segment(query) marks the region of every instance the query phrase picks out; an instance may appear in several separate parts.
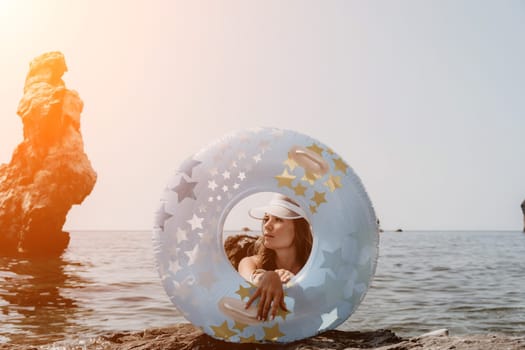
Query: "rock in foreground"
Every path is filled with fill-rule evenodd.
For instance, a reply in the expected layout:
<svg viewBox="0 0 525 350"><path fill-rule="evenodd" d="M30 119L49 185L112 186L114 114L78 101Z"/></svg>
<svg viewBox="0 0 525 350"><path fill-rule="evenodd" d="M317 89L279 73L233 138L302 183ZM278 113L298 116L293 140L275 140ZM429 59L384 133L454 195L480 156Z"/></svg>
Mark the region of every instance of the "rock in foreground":
<svg viewBox="0 0 525 350"><path fill-rule="evenodd" d="M69 233L61 231L67 215L72 205L81 203L92 190L97 177L83 148L83 141L80 129L80 117L83 107L83 102L75 91L67 89L61 77L67 69L64 57L60 52L50 52L37 57L31 62L24 88L24 94L19 104L17 112L23 123L24 138L14 151L10 163L0 165L0 254L47 255L60 255L69 244Z"/></svg>
<svg viewBox="0 0 525 350"><path fill-rule="evenodd" d="M380 330L364 332L348 332L336 330L328 331L314 337L287 344L242 344L226 343L212 338L190 324L180 324L172 327L148 329L141 332L125 332L108 334L97 338L89 342L63 343L37 347L0 344L0 350L8 349L13 350L53 350L57 349L110 350L188 350L192 349L207 350L248 350L252 349L267 350L304 350L339 349L343 350L362 349L389 350L413 350L417 349L440 350L450 349L461 350L525 350L525 337L513 337L495 334L469 335L460 337L454 336L449 337L445 332L436 332L418 337L406 339L401 338L389 330Z"/></svg>

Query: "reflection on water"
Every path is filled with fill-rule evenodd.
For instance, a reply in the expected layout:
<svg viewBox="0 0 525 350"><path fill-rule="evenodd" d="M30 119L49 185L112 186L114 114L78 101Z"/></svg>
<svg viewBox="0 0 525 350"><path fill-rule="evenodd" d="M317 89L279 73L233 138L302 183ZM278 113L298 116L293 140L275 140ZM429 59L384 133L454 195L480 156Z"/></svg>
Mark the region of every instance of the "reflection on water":
<svg viewBox="0 0 525 350"><path fill-rule="evenodd" d="M85 284L83 280L67 268L76 264L60 258L24 258L0 257L0 322L2 326L0 332L1 340L21 344L26 343L39 344L63 338L69 327L74 326L76 317L80 310L76 302L66 294L66 290L72 288L78 288ZM89 310L82 310L83 314Z"/></svg>
<svg viewBox="0 0 525 350"><path fill-rule="evenodd" d="M25 259L6 257L0 257L0 343L35 345L85 340L113 331L141 330L146 328L167 326L184 320L171 303L163 289L154 264L153 258L150 232L142 231L85 231L71 233L71 243L61 258L47 259Z"/></svg>

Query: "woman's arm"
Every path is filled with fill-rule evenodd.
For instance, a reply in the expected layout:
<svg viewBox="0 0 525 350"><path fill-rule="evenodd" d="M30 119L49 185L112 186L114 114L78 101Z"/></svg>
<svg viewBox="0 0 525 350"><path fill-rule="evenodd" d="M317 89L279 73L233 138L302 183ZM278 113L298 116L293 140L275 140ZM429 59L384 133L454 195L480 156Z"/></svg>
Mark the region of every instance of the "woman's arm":
<svg viewBox="0 0 525 350"><path fill-rule="evenodd" d="M238 269L239 274L245 279L253 283L252 278L253 280L253 276L257 269L257 263L256 256L247 256L249 257L245 257L239 262Z"/></svg>
<svg viewBox="0 0 525 350"><path fill-rule="evenodd" d="M253 284L257 286L259 285L263 275L266 271L263 269L257 269L257 260L256 256L250 256L242 259L238 266L238 271L242 277L249 281ZM288 270L282 269L278 269L274 271L279 275L282 283L287 283L295 275Z"/></svg>
<svg viewBox="0 0 525 350"><path fill-rule="evenodd" d="M248 308L256 299L260 297L258 304L258 310L257 317L261 320L266 320L270 314L274 318L277 313L278 307L280 307L284 310L287 311L284 301L284 294L281 277L276 271L265 271L257 268L257 256L250 256L242 259L239 264L238 270L242 277L249 281L258 287L255 292L247 302L245 307Z"/></svg>
<svg viewBox="0 0 525 350"><path fill-rule="evenodd" d="M242 259L239 264L238 271L242 277L259 287L247 302L245 307L248 308L256 299L260 297L258 304L258 312L257 317L261 320L267 320L270 313L272 319L276 316L278 308L279 307L286 311L287 310L284 300L284 292L282 283L290 279L288 278L284 278L282 271L266 271L261 269L257 269L257 256L250 256Z"/></svg>

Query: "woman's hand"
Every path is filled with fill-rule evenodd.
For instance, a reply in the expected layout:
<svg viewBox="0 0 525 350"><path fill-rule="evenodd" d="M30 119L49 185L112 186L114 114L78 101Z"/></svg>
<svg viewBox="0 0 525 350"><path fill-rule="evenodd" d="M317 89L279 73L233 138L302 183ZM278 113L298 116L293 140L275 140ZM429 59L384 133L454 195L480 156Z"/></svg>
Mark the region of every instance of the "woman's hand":
<svg viewBox="0 0 525 350"><path fill-rule="evenodd" d="M281 280L282 283L286 283L290 281L290 279L294 277L295 275L291 272L285 269L276 269L275 271L279 276Z"/></svg>
<svg viewBox="0 0 525 350"><path fill-rule="evenodd" d="M260 280L258 288L248 301L245 307L246 309L259 297L257 317L260 320L267 320L270 314L272 319L274 319L280 306L284 311L288 311L284 301L284 291L283 289L280 275L275 271L266 271Z"/></svg>

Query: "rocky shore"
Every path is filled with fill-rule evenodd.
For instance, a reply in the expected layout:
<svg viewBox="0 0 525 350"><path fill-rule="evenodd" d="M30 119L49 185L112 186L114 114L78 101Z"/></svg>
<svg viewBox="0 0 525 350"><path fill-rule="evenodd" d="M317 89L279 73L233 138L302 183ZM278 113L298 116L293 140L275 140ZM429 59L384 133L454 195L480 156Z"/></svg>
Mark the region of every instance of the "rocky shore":
<svg viewBox="0 0 525 350"><path fill-rule="evenodd" d="M499 334L484 334L457 336L449 335L447 330L440 330L412 338L403 338L388 330L362 331L344 331L334 330L325 332L317 336L287 344L232 344L213 339L191 324L179 324L171 327L146 329L140 332L122 332L103 335L89 341L66 342L39 346L27 346L7 344L0 344L0 350L132 350L185 350L196 349L203 350L207 349L214 350L247 350L251 349L268 350L292 350L341 349L409 350L417 349L442 350L448 349L463 350L525 350L525 336L517 337Z"/></svg>

